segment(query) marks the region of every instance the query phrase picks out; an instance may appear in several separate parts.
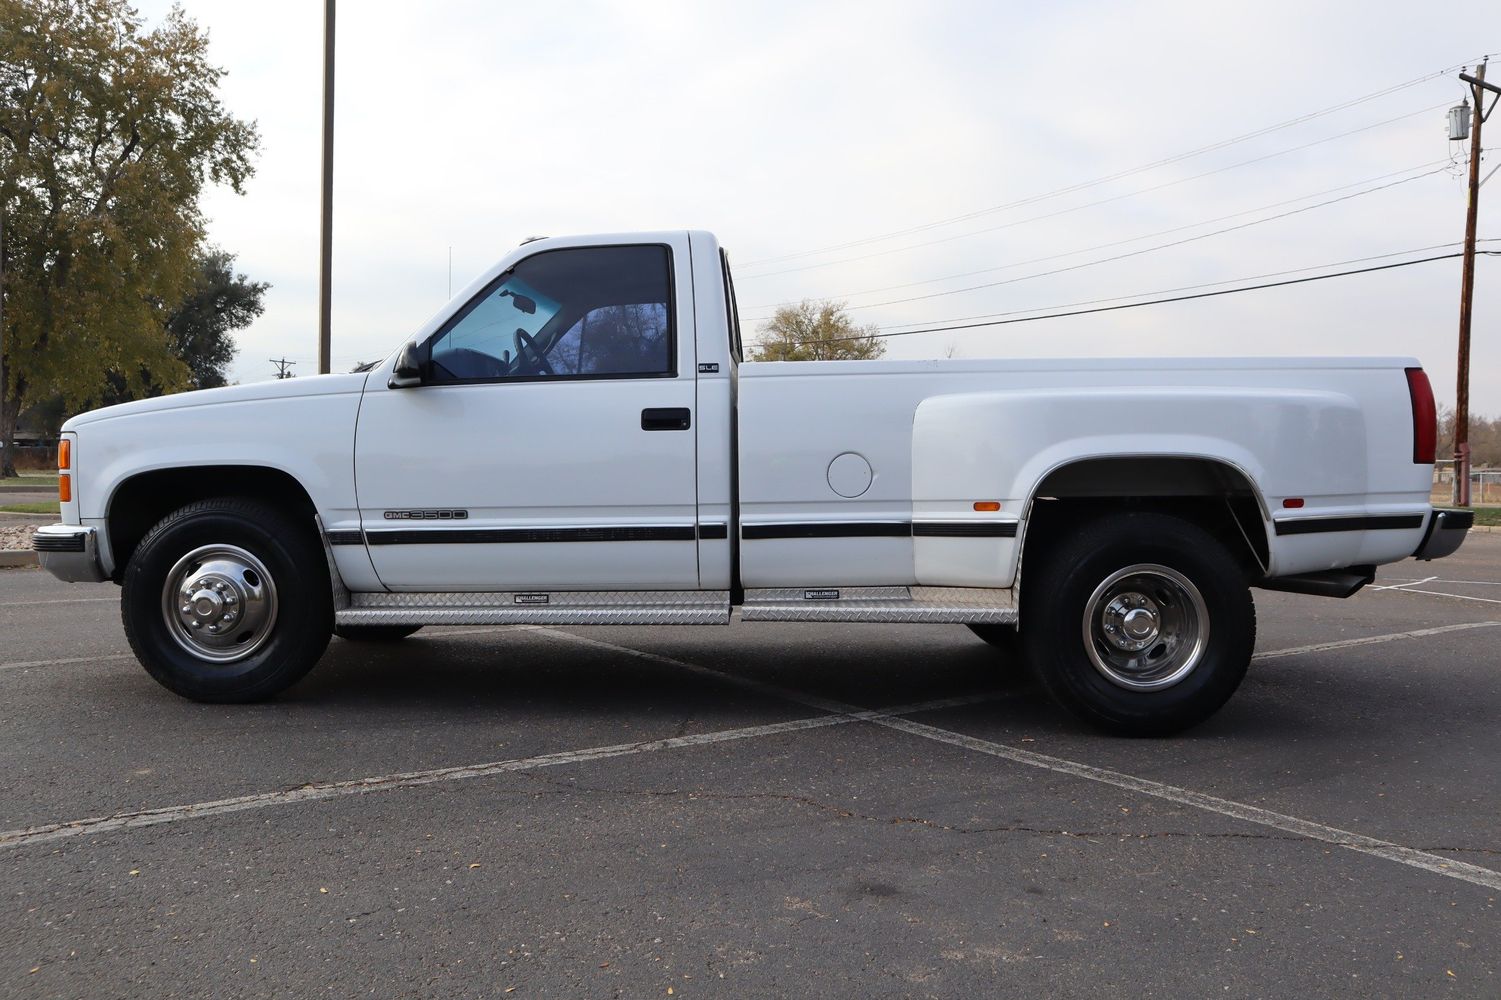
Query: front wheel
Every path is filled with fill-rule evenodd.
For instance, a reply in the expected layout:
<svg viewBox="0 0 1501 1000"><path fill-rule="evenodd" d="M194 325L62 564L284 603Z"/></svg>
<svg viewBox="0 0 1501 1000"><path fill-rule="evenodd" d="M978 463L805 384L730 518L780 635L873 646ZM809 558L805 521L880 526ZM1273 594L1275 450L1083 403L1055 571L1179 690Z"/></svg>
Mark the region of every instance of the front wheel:
<svg viewBox="0 0 1501 1000"><path fill-rule="evenodd" d="M1098 518L1055 547L1023 588L1024 643L1041 685L1061 704L1085 720L1107 730L1126 735L1164 735L1184 730L1208 718L1230 698L1246 673L1255 639L1255 610L1244 573L1226 547L1202 528L1180 518L1152 513L1130 513Z"/></svg>
<svg viewBox="0 0 1501 1000"><path fill-rule="evenodd" d="M241 498L217 498L189 504L167 516L147 533L132 555L122 581L121 610L126 636L139 661L157 682L180 695L201 702L249 702L270 698L296 682L318 661L330 638L333 613L327 563L312 527L265 503Z"/></svg>

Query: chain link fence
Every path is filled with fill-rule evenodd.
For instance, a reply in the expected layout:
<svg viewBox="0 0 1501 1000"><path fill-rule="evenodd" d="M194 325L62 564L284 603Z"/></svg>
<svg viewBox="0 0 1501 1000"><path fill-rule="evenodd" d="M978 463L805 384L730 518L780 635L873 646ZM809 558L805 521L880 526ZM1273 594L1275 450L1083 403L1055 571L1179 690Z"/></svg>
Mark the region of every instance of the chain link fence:
<svg viewBox="0 0 1501 1000"><path fill-rule="evenodd" d="M1471 501L1473 505L1501 504L1501 468L1490 468L1476 469L1472 468L1470 473ZM1432 501L1436 504L1447 505L1453 501L1454 473L1454 459L1435 461L1433 476Z"/></svg>

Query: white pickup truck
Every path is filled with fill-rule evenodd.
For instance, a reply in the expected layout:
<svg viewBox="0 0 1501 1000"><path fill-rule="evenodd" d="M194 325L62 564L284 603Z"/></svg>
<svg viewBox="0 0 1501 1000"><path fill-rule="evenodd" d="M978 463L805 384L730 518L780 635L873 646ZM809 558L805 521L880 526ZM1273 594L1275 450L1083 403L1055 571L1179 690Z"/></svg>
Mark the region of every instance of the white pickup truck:
<svg viewBox="0 0 1501 1000"><path fill-rule="evenodd" d="M64 424L60 449L63 522L35 533L42 564L61 579L119 582L125 631L140 662L162 684L188 698L226 703L267 698L293 684L319 660L332 632L350 640L399 639L426 624L719 625L742 621L960 623L1031 665L1050 694L1088 721L1119 733L1170 733L1207 718L1233 693L1247 669L1256 632L1251 586L1343 598L1372 580L1376 564L1452 553L1471 524L1470 511L1433 510L1429 500L1436 431L1432 391L1418 362L1406 359L1026 360L745 363L728 260L711 233L676 231L529 241L503 258L383 363L363 372L259 383L150 399L83 413Z"/></svg>

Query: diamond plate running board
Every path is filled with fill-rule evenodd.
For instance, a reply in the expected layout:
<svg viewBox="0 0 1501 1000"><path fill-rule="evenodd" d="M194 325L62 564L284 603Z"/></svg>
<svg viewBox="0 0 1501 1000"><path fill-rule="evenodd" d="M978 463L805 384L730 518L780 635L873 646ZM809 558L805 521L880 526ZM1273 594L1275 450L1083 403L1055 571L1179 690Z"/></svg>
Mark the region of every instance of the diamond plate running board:
<svg viewBox="0 0 1501 1000"><path fill-rule="evenodd" d="M847 587L843 588L782 588L747 590L741 616L744 621L962 623L1015 624L1018 620L1014 590L940 587Z"/></svg>
<svg viewBox="0 0 1501 1000"><path fill-rule="evenodd" d="M526 591L522 592L350 594L350 606L335 612L337 625L479 625L502 624L613 625L724 625L729 623L730 607L728 591L665 591L569 592Z"/></svg>

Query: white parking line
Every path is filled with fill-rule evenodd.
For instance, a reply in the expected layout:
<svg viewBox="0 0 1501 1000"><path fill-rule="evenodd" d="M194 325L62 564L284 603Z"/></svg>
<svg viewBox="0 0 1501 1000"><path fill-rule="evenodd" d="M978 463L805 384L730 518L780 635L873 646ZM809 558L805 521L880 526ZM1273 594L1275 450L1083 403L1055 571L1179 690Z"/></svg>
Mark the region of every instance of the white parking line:
<svg viewBox="0 0 1501 1000"><path fill-rule="evenodd" d="M1465 585L1492 586L1501 586L1501 582L1491 581L1460 579L1447 579L1431 577L1418 580L1404 581L1388 586L1366 588L1370 590L1398 589L1420 583L1434 583L1450 585L1456 584Z"/></svg>
<svg viewBox="0 0 1501 1000"><path fill-rule="evenodd" d="M1429 577L1411 581L1397 582L1382 586L1367 588L1371 591L1386 591L1444 597L1486 603L1501 604L1501 600L1417 588L1421 585L1430 584L1476 586L1501 586L1501 583L1489 581L1459 580L1446 580L1435 577Z"/></svg>
<svg viewBox="0 0 1501 1000"><path fill-rule="evenodd" d="M1450 625L1402 632L1347 639L1269 651L1253 655L1253 661L1260 661L1335 649L1383 643L1396 640L1425 637L1453 632L1492 627L1501 625L1497 620Z"/></svg>
<svg viewBox="0 0 1501 1000"><path fill-rule="evenodd" d="M555 753L525 758L305 785L296 788L176 806L129 812L0 832L0 849L87 835L172 823L196 818L381 791L490 776L505 773L640 754L660 750L707 745L865 721L877 721L891 715L923 712L971 704L999 697L998 693L984 693L866 711L862 710L737 729Z"/></svg>
<svg viewBox="0 0 1501 1000"><path fill-rule="evenodd" d="M1259 661L1315 652L1425 637L1447 633L1499 626L1501 621L1481 621L1347 639L1267 651L1253 656L1253 661ZM633 656L722 678L731 676L715 670L657 654L631 648L543 626L534 628L538 633ZM849 708L836 702L810 701L804 700L804 704L815 705L830 711L843 711ZM778 697L788 697L787 689L771 687L766 690ZM750 687L760 686L760 682L739 678L736 683Z"/></svg>
<svg viewBox="0 0 1501 1000"><path fill-rule="evenodd" d="M128 653L95 656L63 658L0 663L0 671L10 670L134 659L134 655ZM414 637L430 640L444 638L518 631L531 631L542 627L530 625L508 625L502 626L467 629L457 629L450 631L430 633Z"/></svg>
<svg viewBox="0 0 1501 1000"><path fill-rule="evenodd" d="M977 703L998 697L995 693L950 698L879 710L870 710L654 653L542 626L531 626L526 629L563 641L604 649L685 670L829 713L811 718L733 730L556 753L527 758L307 785L297 788L0 832L0 849L72 837L176 822L200 817L331 798L672 749L733 741L862 721L1032 767L1100 783L1288 833L1495 890L1501 890L1501 872L1266 809L1119 772L977 738L900 717ZM1494 626L1498 622L1480 622L1353 639L1263 653L1261 659ZM129 658L128 654L0 665L0 669Z"/></svg>
<svg viewBox="0 0 1501 1000"><path fill-rule="evenodd" d="M120 602L118 595L106 598L86 598L56 599L10 602L0 602L0 609L12 607L22 607L48 605L85 603L99 603L103 602L116 603Z"/></svg>
<svg viewBox="0 0 1501 1000"><path fill-rule="evenodd" d="M0 670L12 670L51 666L102 662L134 658L133 654L108 654L97 656L76 657L42 660L0 663Z"/></svg>
<svg viewBox="0 0 1501 1000"><path fill-rule="evenodd" d="M1426 578L1411 581L1394 583L1381 586L1373 586L1369 588L1372 591L1381 591L1397 589L1423 583L1433 582L1438 578L1431 576Z"/></svg>
<svg viewBox="0 0 1501 1000"><path fill-rule="evenodd" d="M1427 590L1421 590L1409 588L1399 588L1397 592L1413 594L1422 594L1432 596L1441 596L1449 598L1495 604L1501 604L1501 600Z"/></svg>
<svg viewBox="0 0 1501 1000"><path fill-rule="evenodd" d="M1238 802L1097 767L976 738L905 719L879 717L867 719L877 725L1046 770L1109 785L1292 834L1496 890L1501 890L1501 872ZM709 675L806 706L849 713L861 712L857 707L759 681L749 680L699 665L553 629L541 629L544 633ZM1365 642L1411 637L1415 633L1401 633L1383 637L1369 637ZM1343 645L1362 644L1359 640L1348 640Z"/></svg>
<svg viewBox="0 0 1501 1000"><path fill-rule="evenodd" d="M1501 871L1493 870L1257 807L1154 781L984 740L905 719L874 719L875 724L1030 766L1097 782L1274 829L1495 890L1501 890Z"/></svg>

